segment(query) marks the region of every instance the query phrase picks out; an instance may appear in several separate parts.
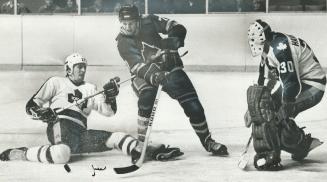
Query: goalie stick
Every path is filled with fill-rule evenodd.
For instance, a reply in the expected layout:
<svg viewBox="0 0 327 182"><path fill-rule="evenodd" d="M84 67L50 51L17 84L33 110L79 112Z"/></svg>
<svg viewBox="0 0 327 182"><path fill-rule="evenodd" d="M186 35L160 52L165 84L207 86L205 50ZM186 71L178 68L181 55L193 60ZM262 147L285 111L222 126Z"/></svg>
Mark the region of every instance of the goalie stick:
<svg viewBox="0 0 327 182"><path fill-rule="evenodd" d="M248 141L244 151L241 155L241 156L238 162L238 166L239 168L244 170L246 167L249 160L249 154L247 153L253 137L251 132L251 135Z"/></svg>
<svg viewBox="0 0 327 182"><path fill-rule="evenodd" d="M114 168L114 171L118 174L124 174L133 172L137 170L143 165L146 152L146 150L150 136L151 131L154 118L155 114L157 110L158 105L160 96L161 95L162 85L159 85L157 92L152 110L150 117L146 134L145 139L139 160L134 164L130 166L117 168Z"/></svg>

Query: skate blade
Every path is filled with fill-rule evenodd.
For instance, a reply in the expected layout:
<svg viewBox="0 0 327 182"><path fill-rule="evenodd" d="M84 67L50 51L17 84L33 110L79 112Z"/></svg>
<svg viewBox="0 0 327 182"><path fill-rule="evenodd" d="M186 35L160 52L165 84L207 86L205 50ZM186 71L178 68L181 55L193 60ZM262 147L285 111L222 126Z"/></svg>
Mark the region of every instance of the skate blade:
<svg viewBox="0 0 327 182"><path fill-rule="evenodd" d="M314 138L310 146L309 151L310 151L318 147L324 143L325 142L320 141L320 140L315 138L315 140Z"/></svg>

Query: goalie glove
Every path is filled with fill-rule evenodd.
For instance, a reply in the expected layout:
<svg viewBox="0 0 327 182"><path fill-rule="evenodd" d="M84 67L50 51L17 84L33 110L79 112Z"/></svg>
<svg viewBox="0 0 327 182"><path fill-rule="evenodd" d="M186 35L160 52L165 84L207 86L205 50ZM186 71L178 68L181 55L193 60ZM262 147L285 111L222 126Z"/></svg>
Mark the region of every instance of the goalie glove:
<svg viewBox="0 0 327 182"><path fill-rule="evenodd" d="M103 86L105 98L106 98L105 102L107 103L111 103L119 93L119 86L118 81L119 83L120 79L119 77L115 77L115 78L110 79L110 81Z"/></svg>
<svg viewBox="0 0 327 182"><path fill-rule="evenodd" d="M43 108L45 107L33 107L29 109L32 114L32 119L39 120L41 120L46 123L50 123L55 121L57 120L57 116L56 112L49 107Z"/></svg>

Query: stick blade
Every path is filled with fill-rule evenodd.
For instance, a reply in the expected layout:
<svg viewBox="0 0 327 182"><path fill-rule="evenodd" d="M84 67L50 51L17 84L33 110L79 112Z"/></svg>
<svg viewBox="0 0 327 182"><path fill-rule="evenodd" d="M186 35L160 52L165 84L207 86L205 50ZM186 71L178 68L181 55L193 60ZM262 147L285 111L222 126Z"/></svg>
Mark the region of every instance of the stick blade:
<svg viewBox="0 0 327 182"><path fill-rule="evenodd" d="M118 174L124 174L133 172L139 169L139 166L135 165L130 165L132 166L118 168L114 168L114 171Z"/></svg>
<svg viewBox="0 0 327 182"><path fill-rule="evenodd" d="M240 158L238 162L238 167L243 170L246 168L249 160L249 156L246 152L245 154L243 154Z"/></svg>

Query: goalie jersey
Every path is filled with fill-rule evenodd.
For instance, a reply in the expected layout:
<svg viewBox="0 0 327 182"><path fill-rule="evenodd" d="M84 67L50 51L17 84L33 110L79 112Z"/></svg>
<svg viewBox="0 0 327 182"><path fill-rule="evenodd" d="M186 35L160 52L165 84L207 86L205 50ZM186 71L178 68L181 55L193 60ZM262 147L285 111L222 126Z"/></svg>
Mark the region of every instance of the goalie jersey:
<svg viewBox="0 0 327 182"><path fill-rule="evenodd" d="M64 108L75 103L79 100L94 94L97 92L96 86L92 84L84 82L79 85L75 85L69 78L65 77L52 77L47 80L28 102L26 106L26 110L27 114L31 115L30 108L36 106L41 107L48 102L50 107L55 111L59 109ZM73 106L58 113L58 118L71 120L71 121L75 122L85 128L87 127L87 118L92 110L96 110L101 114L107 116L114 115L114 112L110 104L105 103L105 97L102 93L98 95L93 97L82 103L83 104Z"/></svg>
<svg viewBox="0 0 327 182"><path fill-rule="evenodd" d="M307 84L324 91L326 83L326 78L325 73L320 64L318 60L312 50L307 43L303 40L290 35L279 33L274 33L273 38L269 45L265 44L264 49L262 56L262 61L264 64L260 66L260 75L259 79L264 77L265 71L262 71L264 66L270 70L277 70L278 76L283 88L283 101L294 101L298 95L301 91L302 86L300 85L303 83Z"/></svg>

